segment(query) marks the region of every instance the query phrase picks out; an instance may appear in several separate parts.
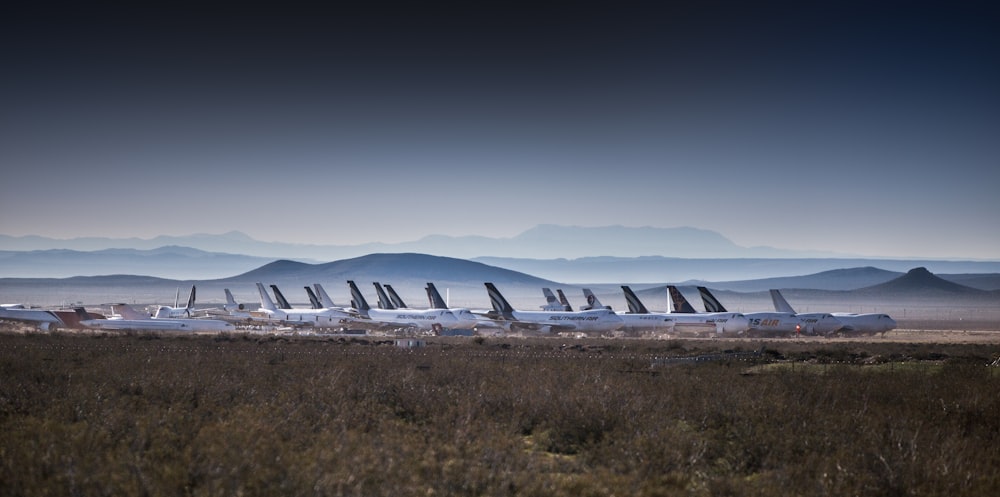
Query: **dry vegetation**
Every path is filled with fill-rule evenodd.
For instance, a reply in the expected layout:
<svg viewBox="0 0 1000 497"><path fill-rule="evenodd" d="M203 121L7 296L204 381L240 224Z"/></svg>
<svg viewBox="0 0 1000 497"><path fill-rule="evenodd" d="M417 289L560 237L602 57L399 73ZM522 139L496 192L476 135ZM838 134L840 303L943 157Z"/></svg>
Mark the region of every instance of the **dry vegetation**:
<svg viewBox="0 0 1000 497"><path fill-rule="evenodd" d="M771 342L757 358L651 367L651 358L716 353L733 342L615 340L431 339L425 349L405 350L368 340L337 338L290 339L246 335L190 337L32 334L0 334L0 495L629 495L997 495L1000 486L1000 371L988 366L1000 353L998 344L910 344L895 342ZM760 343L738 343L742 350L755 350Z"/></svg>

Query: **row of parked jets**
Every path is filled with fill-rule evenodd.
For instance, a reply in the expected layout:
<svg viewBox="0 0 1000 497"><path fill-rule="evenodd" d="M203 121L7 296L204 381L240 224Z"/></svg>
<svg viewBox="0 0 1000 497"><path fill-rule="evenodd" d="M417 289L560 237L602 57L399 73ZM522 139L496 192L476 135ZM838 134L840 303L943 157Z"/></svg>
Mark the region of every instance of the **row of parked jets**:
<svg viewBox="0 0 1000 497"><path fill-rule="evenodd" d="M561 332L606 333L619 331L639 333L657 331L704 334L737 335L746 333L828 335L836 333L878 334L894 329L897 323L887 314L817 313L797 313L777 290L770 290L775 312L732 313L705 287L698 287L706 312L698 312L675 286L668 286L667 311L650 311L628 286L621 286L629 310L617 312L602 304L590 289L583 289L586 305L575 311L562 290L541 289L547 303L537 310L516 310L493 283L484 283L493 309L481 310L449 307L432 282L426 285L429 308L410 308L389 285L373 282L377 297L376 307L371 306L354 281L347 281L352 299L350 306L337 306L319 283L305 288L311 304L309 308L293 308L275 284L270 286L274 299L269 295L262 283L256 283L261 305L255 312L236 302L229 289L225 289L226 303L221 309L195 309L196 287L192 289L186 306L159 306L152 315L138 311L126 304L112 304L113 315L107 317L88 312L81 308L70 311L47 311L8 305L0 307L0 319L31 321L46 329L57 327L77 327L105 330L143 329L148 330L212 332L233 331L236 324L272 324L300 327L334 328L359 323L378 326L438 331L460 329L494 329L517 332L557 333Z"/></svg>

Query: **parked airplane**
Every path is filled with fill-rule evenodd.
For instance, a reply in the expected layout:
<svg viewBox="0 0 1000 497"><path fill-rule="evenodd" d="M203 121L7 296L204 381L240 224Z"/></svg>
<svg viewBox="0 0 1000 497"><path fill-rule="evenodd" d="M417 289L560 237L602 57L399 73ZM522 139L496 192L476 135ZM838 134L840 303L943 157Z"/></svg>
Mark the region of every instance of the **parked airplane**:
<svg viewBox="0 0 1000 497"><path fill-rule="evenodd" d="M50 310L3 307L0 310L0 319L29 323L33 324L42 330L49 330L66 326L60 317Z"/></svg>
<svg viewBox="0 0 1000 497"><path fill-rule="evenodd" d="M196 294L196 287L193 285L190 292L186 307L179 307L179 288L177 296L175 296L175 303L173 307L169 306L159 306L154 313L156 316L164 318L172 318L191 317L194 309Z"/></svg>
<svg viewBox="0 0 1000 497"><path fill-rule="evenodd" d="M874 313L861 314L849 313L831 313L843 326L837 331L842 333L851 332L862 334L869 334L884 333L897 327L896 321L886 314ZM793 308L788 303L777 289L772 289L770 292L775 309L779 311L790 312L794 312ZM806 313L805 315L813 315L816 313Z"/></svg>
<svg viewBox="0 0 1000 497"><path fill-rule="evenodd" d="M259 312L263 320L270 321L277 321L292 325L308 325L320 327L334 327L339 326L355 317L354 315L341 309L331 308L312 309L290 308L284 309L278 308L268 295L263 284L256 283L260 296L261 307ZM285 299L275 285L270 286L283 301Z"/></svg>
<svg viewBox="0 0 1000 497"><path fill-rule="evenodd" d="M226 287L224 291L226 298L226 302L221 309L213 308L204 309L206 316L227 321L240 323L252 320L252 316L244 304L237 303L230 290Z"/></svg>
<svg viewBox="0 0 1000 497"><path fill-rule="evenodd" d="M717 334L740 334L746 332L749 327L749 320L741 313L724 312L714 313L697 313L676 287L668 284L667 289L670 297L668 301L668 312L674 319L674 330L681 332L709 332L713 331ZM677 309L683 309L680 313Z"/></svg>
<svg viewBox="0 0 1000 497"><path fill-rule="evenodd" d="M500 321L507 321L506 326L512 331L519 329L556 332L569 331L594 332L609 332L620 328L623 324L622 319L612 311L605 309L599 309L584 311L525 311L515 310L502 295L492 282L485 283L493 309L486 317Z"/></svg>
<svg viewBox="0 0 1000 497"><path fill-rule="evenodd" d="M832 314L800 315L793 312L783 311L781 312L757 312L743 313L749 321L749 331L755 331L763 333L785 333L828 334L834 332L844 326ZM728 312L718 299L704 286L699 286L698 289L707 312Z"/></svg>
<svg viewBox="0 0 1000 497"><path fill-rule="evenodd" d="M61 328L81 328L76 310L50 310L26 308L21 304L0 306L0 320L14 321L31 324L44 331L51 331ZM87 313L87 319L104 319L103 315L91 313Z"/></svg>
<svg viewBox="0 0 1000 497"><path fill-rule="evenodd" d="M137 330L160 331L209 332L216 332L235 331L235 326L225 321L208 319L149 317L142 313L137 311L127 304L114 304L113 308L123 317L119 319L94 319L81 308L76 310L81 325L86 328L104 330Z"/></svg>
<svg viewBox="0 0 1000 497"><path fill-rule="evenodd" d="M628 305L629 311L620 311L616 313L623 321L623 330L633 332L660 331L672 331L675 325L674 316L668 313L654 313L649 311L639 300L628 286L622 286ZM599 309L608 308L600 303L589 289L583 289L590 303L593 296L593 306Z"/></svg>
<svg viewBox="0 0 1000 497"><path fill-rule="evenodd" d="M404 327L411 327L424 330L454 329L460 324L450 310L444 309L427 309L423 310L411 309L378 309L370 307L367 301L354 282L349 279L348 283L352 297L354 308L360 316L377 322Z"/></svg>
<svg viewBox="0 0 1000 497"><path fill-rule="evenodd" d="M497 328L503 327L495 321L475 315L470 309L464 308L450 308L441 296L433 283L429 282L425 288L427 293L430 306L433 309L449 309L458 321L456 328L463 329L476 329L480 327Z"/></svg>

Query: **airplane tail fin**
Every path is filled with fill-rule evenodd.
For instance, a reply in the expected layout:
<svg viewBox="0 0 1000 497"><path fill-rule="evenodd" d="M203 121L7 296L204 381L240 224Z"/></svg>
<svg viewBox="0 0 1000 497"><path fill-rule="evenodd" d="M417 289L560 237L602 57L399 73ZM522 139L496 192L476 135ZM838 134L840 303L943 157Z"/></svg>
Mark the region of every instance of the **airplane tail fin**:
<svg viewBox="0 0 1000 497"><path fill-rule="evenodd" d="M559 297L559 301L560 303L566 311L572 312L573 309L564 293L562 289L557 289L556 291Z"/></svg>
<svg viewBox="0 0 1000 497"><path fill-rule="evenodd" d="M186 308L190 315L190 311L194 309L196 296L196 286L192 285L192 288L189 297Z"/></svg>
<svg viewBox="0 0 1000 497"><path fill-rule="evenodd" d="M406 304L403 301L395 291L389 284L384 285L385 289L389 296L390 300L395 308L407 308Z"/></svg>
<svg viewBox="0 0 1000 497"><path fill-rule="evenodd" d="M685 313L695 313L697 312L675 286L669 284L667 287L672 305L672 312Z"/></svg>
<svg viewBox="0 0 1000 497"><path fill-rule="evenodd" d="M581 309L587 310L594 309L603 309L612 310L611 306L607 306L602 304L598 299L594 293L588 288L581 289L589 305Z"/></svg>
<svg viewBox="0 0 1000 497"><path fill-rule="evenodd" d="M697 286L703 302L706 312L716 313L719 312L728 312L724 306L718 300L705 286Z"/></svg>
<svg viewBox="0 0 1000 497"><path fill-rule="evenodd" d="M313 309L320 309L324 307L316 295L313 291L311 287L305 286L305 290L307 294Z"/></svg>
<svg viewBox="0 0 1000 497"><path fill-rule="evenodd" d="M223 308L227 311L231 311L244 310L244 305L236 302L230 290L227 287L224 291L226 296L226 303Z"/></svg>
<svg viewBox="0 0 1000 497"><path fill-rule="evenodd" d="M268 311L276 311L277 309L274 303L270 297L267 293L262 283L256 283L260 296L261 309Z"/></svg>
<svg viewBox="0 0 1000 497"><path fill-rule="evenodd" d="M541 307L544 310L557 310L563 306L549 288L544 287L541 289L546 301L546 305Z"/></svg>
<svg viewBox="0 0 1000 497"><path fill-rule="evenodd" d="M771 289L770 293L774 307L777 312L784 312L795 313L794 309L790 305L784 298L781 294L779 290L775 289Z"/></svg>
<svg viewBox="0 0 1000 497"><path fill-rule="evenodd" d="M377 303L379 309L385 309L390 310L395 308L395 307L388 297L382 286L379 282L373 282L373 286L375 287L377 293L378 305Z"/></svg>
<svg viewBox="0 0 1000 497"><path fill-rule="evenodd" d="M447 303L442 298L433 283L429 282L428 281L426 289L428 295L430 307L434 309L448 309Z"/></svg>
<svg viewBox="0 0 1000 497"><path fill-rule="evenodd" d="M292 307L285 297L275 284L270 285L276 300L280 309L292 309Z"/></svg>
<svg viewBox="0 0 1000 497"><path fill-rule="evenodd" d="M364 315L367 315L367 311L371 308L353 280L348 280L347 282L349 286L352 298L352 304L354 308Z"/></svg>
<svg viewBox="0 0 1000 497"><path fill-rule="evenodd" d="M629 313L636 314L649 314L648 310L631 289L627 286L621 286L629 309Z"/></svg>
<svg viewBox="0 0 1000 497"><path fill-rule="evenodd" d="M315 283L314 286L316 293L320 299L321 303L322 303L324 308L330 308L337 307L321 285L319 283Z"/></svg>
<svg viewBox="0 0 1000 497"><path fill-rule="evenodd" d="M485 284L493 308L495 312L506 317L511 317L513 312L513 308L509 303L502 295L492 282L486 282Z"/></svg>

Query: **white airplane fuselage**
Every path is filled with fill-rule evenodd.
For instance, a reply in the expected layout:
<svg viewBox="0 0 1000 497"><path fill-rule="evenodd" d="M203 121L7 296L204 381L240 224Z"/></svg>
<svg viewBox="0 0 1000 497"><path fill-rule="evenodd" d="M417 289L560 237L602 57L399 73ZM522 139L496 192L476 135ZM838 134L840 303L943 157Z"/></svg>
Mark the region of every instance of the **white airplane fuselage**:
<svg viewBox="0 0 1000 497"><path fill-rule="evenodd" d="M0 319L30 323L44 330L48 330L55 327L65 326L65 324L62 319L52 311L37 309L26 309L9 306L0 308Z"/></svg>
<svg viewBox="0 0 1000 497"><path fill-rule="evenodd" d="M159 306L153 314L158 318L174 319L179 318L189 318L191 309L166 306Z"/></svg>
<svg viewBox="0 0 1000 497"><path fill-rule="evenodd" d="M224 321L207 319L176 319L154 318L152 319L103 319L81 320L80 324L87 328L105 330L139 330L162 331L205 332L214 332L235 331L235 326Z"/></svg>
<svg viewBox="0 0 1000 497"><path fill-rule="evenodd" d="M611 310L603 309L584 311L526 311L514 310L511 314L515 321L512 325L516 327L516 321L536 326L549 327L556 331L605 332L615 331L623 325L623 320Z"/></svg>
<svg viewBox="0 0 1000 497"><path fill-rule="evenodd" d="M335 327L341 325L345 321L356 318L352 314L335 309L327 309L277 309L273 310L263 309L250 313L250 315L255 317L259 320L272 321L278 321L292 325L296 324L309 325L320 327Z"/></svg>
<svg viewBox="0 0 1000 497"><path fill-rule="evenodd" d="M843 328L843 324L841 320L829 313L795 313L802 321L800 332L804 334L815 335L827 335L838 331Z"/></svg>
<svg viewBox="0 0 1000 497"><path fill-rule="evenodd" d="M672 315L665 313L646 313L642 314L638 313L620 312L616 313L623 323L621 329L628 331L647 331L660 330L669 331L674 329L675 323Z"/></svg>
<svg viewBox="0 0 1000 497"><path fill-rule="evenodd" d="M714 332L718 334L734 334L746 332L749 328L749 320L741 313L727 313L668 313L674 320L674 330L681 332Z"/></svg>
<svg viewBox="0 0 1000 497"><path fill-rule="evenodd" d="M841 328L841 323L830 314L800 314L784 312L755 312L744 314L749 321L749 330L753 331L787 333L822 334L829 334Z"/></svg>
<svg viewBox="0 0 1000 497"><path fill-rule="evenodd" d="M870 334L883 333L891 330L897 328L897 322L889 316L885 314L863 314L841 313L831 313L835 318L842 323L843 327L841 331L865 334Z"/></svg>
<svg viewBox="0 0 1000 497"><path fill-rule="evenodd" d="M423 330L428 330L440 328L447 329L460 329L459 321L449 309L377 309L373 308L368 310L368 317L373 321L417 328Z"/></svg>

